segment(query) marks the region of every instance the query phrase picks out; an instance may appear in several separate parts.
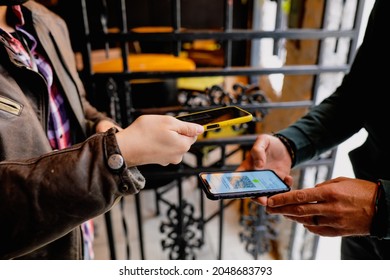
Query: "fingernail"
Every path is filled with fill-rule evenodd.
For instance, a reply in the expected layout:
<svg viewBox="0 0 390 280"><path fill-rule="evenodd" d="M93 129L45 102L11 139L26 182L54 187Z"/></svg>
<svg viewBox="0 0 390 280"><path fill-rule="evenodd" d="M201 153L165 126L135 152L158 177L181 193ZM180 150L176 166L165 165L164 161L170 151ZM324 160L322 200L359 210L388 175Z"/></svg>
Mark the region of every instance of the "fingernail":
<svg viewBox="0 0 390 280"><path fill-rule="evenodd" d="M196 129L196 132L199 134L204 132L204 127L200 125L198 125Z"/></svg>

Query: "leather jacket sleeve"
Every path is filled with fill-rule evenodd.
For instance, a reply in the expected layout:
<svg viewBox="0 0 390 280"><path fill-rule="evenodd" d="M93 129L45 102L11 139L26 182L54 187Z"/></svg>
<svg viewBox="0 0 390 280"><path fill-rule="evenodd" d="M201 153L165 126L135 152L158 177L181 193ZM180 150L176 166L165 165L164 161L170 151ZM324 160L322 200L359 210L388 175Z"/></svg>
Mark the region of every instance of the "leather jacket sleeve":
<svg viewBox="0 0 390 280"><path fill-rule="evenodd" d="M0 259L6 259L15 258L35 250L65 235L85 221L108 211L121 197L136 193L144 187L144 179L136 167L129 168L124 164L122 168L116 171L110 169L107 163L107 158L113 153L120 153L115 136L115 129L111 129L107 132L94 135L82 143L63 150L54 152L26 161L4 161L0 163L0 222L1 226L0 237Z"/></svg>

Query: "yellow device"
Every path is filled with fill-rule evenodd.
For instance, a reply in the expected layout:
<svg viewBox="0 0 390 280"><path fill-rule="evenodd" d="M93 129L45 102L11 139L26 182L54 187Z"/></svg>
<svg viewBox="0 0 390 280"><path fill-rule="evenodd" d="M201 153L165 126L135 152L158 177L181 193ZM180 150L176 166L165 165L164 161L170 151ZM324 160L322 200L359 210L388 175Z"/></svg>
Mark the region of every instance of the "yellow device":
<svg viewBox="0 0 390 280"><path fill-rule="evenodd" d="M213 109L206 110L193 113L182 115L177 116L178 119L184 121L196 123L204 126L204 130L206 131L239 124L248 122L252 120L253 118L252 114L236 106L226 106Z"/></svg>

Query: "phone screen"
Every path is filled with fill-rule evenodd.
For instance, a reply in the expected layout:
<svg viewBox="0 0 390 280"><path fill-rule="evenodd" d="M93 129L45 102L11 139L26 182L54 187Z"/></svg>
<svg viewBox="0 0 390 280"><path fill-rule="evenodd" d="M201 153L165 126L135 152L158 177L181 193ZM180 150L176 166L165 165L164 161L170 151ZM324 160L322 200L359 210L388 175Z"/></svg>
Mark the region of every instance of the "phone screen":
<svg viewBox="0 0 390 280"><path fill-rule="evenodd" d="M203 172L199 175L203 183L204 189L209 198L213 199L230 198L250 197L261 196L269 196L277 193L289 191L290 189L288 185L284 183L282 179L272 170L258 170L254 171L246 171L224 172Z"/></svg>
<svg viewBox="0 0 390 280"><path fill-rule="evenodd" d="M238 124L246 122L251 121L253 117L250 113L235 106L226 106L228 107L223 107L184 115L177 116L177 118L183 121L192 122L205 126L205 130L216 129L224 126Z"/></svg>

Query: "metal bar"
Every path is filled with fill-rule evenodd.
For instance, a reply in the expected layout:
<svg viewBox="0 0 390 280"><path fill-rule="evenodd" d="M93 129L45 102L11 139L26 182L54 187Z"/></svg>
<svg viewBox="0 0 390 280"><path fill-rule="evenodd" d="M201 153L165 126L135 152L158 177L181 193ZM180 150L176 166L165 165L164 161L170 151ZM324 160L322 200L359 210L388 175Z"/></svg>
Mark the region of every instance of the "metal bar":
<svg viewBox="0 0 390 280"><path fill-rule="evenodd" d="M176 0L172 1L172 13L173 31L175 33L180 32L181 28L181 0ZM176 40L176 42L174 50L174 54L175 56L179 56L181 48L182 42L181 40Z"/></svg>
<svg viewBox="0 0 390 280"><path fill-rule="evenodd" d="M320 79L319 74L314 76L312 93L313 107L316 103L320 84ZM323 52L324 54L324 42L326 38L324 38L319 41L319 48L317 58L317 65L323 65L324 63ZM327 19L330 12L331 2L329 1L325 1L324 4L325 5L324 10L322 21L322 28L324 25L324 23L326 19Z"/></svg>
<svg viewBox="0 0 390 280"><path fill-rule="evenodd" d="M178 171L158 171L150 173L148 172L144 172L145 176L149 178L156 178L160 179L171 178L179 178L193 176L197 176L201 172L208 171L213 172L213 171L217 172L224 171L234 171L239 165L226 165L224 166L210 167L204 166L200 168L184 168ZM331 165L334 161L331 159L320 159L309 162L298 166L303 167L323 166L326 165Z"/></svg>
<svg viewBox="0 0 390 280"><path fill-rule="evenodd" d="M126 1L125 0L121 0L120 4L121 10L121 15L120 13L122 25L121 28L121 34L127 34L128 32L127 13L126 5ZM122 59L123 67L124 71L129 71L129 67L127 58L129 54L128 42L126 41L120 41L120 45L122 53Z"/></svg>
<svg viewBox="0 0 390 280"><path fill-rule="evenodd" d="M87 9L86 0L81 0L82 15L83 19L84 31L84 37L85 43L81 45L85 48L81 47L82 56L83 60L83 71L86 77L88 77L93 74L92 73L92 68L91 51L92 47L91 46L91 41L89 40L90 36L90 32L88 18L88 14Z"/></svg>
<svg viewBox="0 0 390 280"><path fill-rule="evenodd" d="M123 87L121 93L120 92L122 102L121 103L121 124L125 127L129 125L132 121L133 116L132 116L130 108L132 107L131 93L131 86L129 80L125 79L120 81L124 82L123 83ZM127 57L129 56L129 42L120 42L123 70L130 73L129 65ZM121 12L120 17L121 15L121 23L122 21L121 32L124 34L128 33L127 12L126 0L121 0L120 4Z"/></svg>
<svg viewBox="0 0 390 280"><path fill-rule="evenodd" d="M337 66L305 65L289 65L276 68L269 68L241 67L219 68L199 68L195 70L187 71L165 71L133 72L116 72L94 73L91 78L99 80L104 77L111 77L121 79L126 79L131 80L131 79L154 78L166 78L189 77L217 76L254 75L267 75L274 74L297 75L312 75L324 73L331 73L346 72L349 70L349 66L345 65Z"/></svg>
<svg viewBox="0 0 390 280"><path fill-rule="evenodd" d="M225 0L224 13L224 32L226 33L232 30L233 26L233 0ZM228 39L224 41L224 66L229 68L232 64L232 43L231 39Z"/></svg>
<svg viewBox="0 0 390 280"><path fill-rule="evenodd" d="M274 109L281 108L285 109L290 108L307 108L312 106L313 102L312 100L308 100L304 101L297 101L275 102L254 104L238 105L242 108L252 113L262 109ZM168 113L173 114L181 112L195 112L200 110L199 107L189 107L177 106L175 107L168 107L137 109L133 109L134 115L138 116L144 114L166 114ZM203 110L216 108L218 106L206 106L201 108ZM237 136L232 139L233 143L238 137L247 137L244 135L242 136ZM209 140L214 141L218 141L219 140L208 139L206 140L201 140L196 143ZM249 135L250 137L254 135Z"/></svg>
<svg viewBox="0 0 390 280"><path fill-rule="evenodd" d="M105 221L107 234L108 241L109 245L110 257L111 260L116 260L116 251L115 244L114 233L111 216L111 212L109 211L104 214Z"/></svg>
<svg viewBox="0 0 390 280"><path fill-rule="evenodd" d="M180 30L174 33L116 33L114 32L100 35L100 37L89 34L87 36L87 40L91 42L103 42L107 41L112 42L147 41L179 41L202 39L214 39L219 41L236 40L234 41L245 40L249 40L266 38L281 39L314 39L312 40L332 37L339 38L343 37L352 38L356 35L356 30L333 30L303 29L290 28L292 29L270 31L241 29L234 29L223 31L212 31Z"/></svg>
<svg viewBox="0 0 390 280"><path fill-rule="evenodd" d="M220 200L219 203L219 233L218 250L218 254L217 259L220 260L222 259L222 253L223 229L224 211L224 204L223 200Z"/></svg>
<svg viewBox="0 0 390 280"><path fill-rule="evenodd" d="M276 11L275 27L275 31L279 31L283 30L283 15L282 2L281 0L277 0L275 1L277 6ZM280 41L278 38L274 40L273 50L273 54L275 55L279 55Z"/></svg>
<svg viewBox="0 0 390 280"><path fill-rule="evenodd" d="M359 0L357 4L357 8L356 13L354 25L354 34L356 34L352 37L353 39L350 45L350 47L347 64L348 62L349 66L352 62L356 52L359 36L360 29L361 25L362 17L364 10L365 0Z"/></svg>

